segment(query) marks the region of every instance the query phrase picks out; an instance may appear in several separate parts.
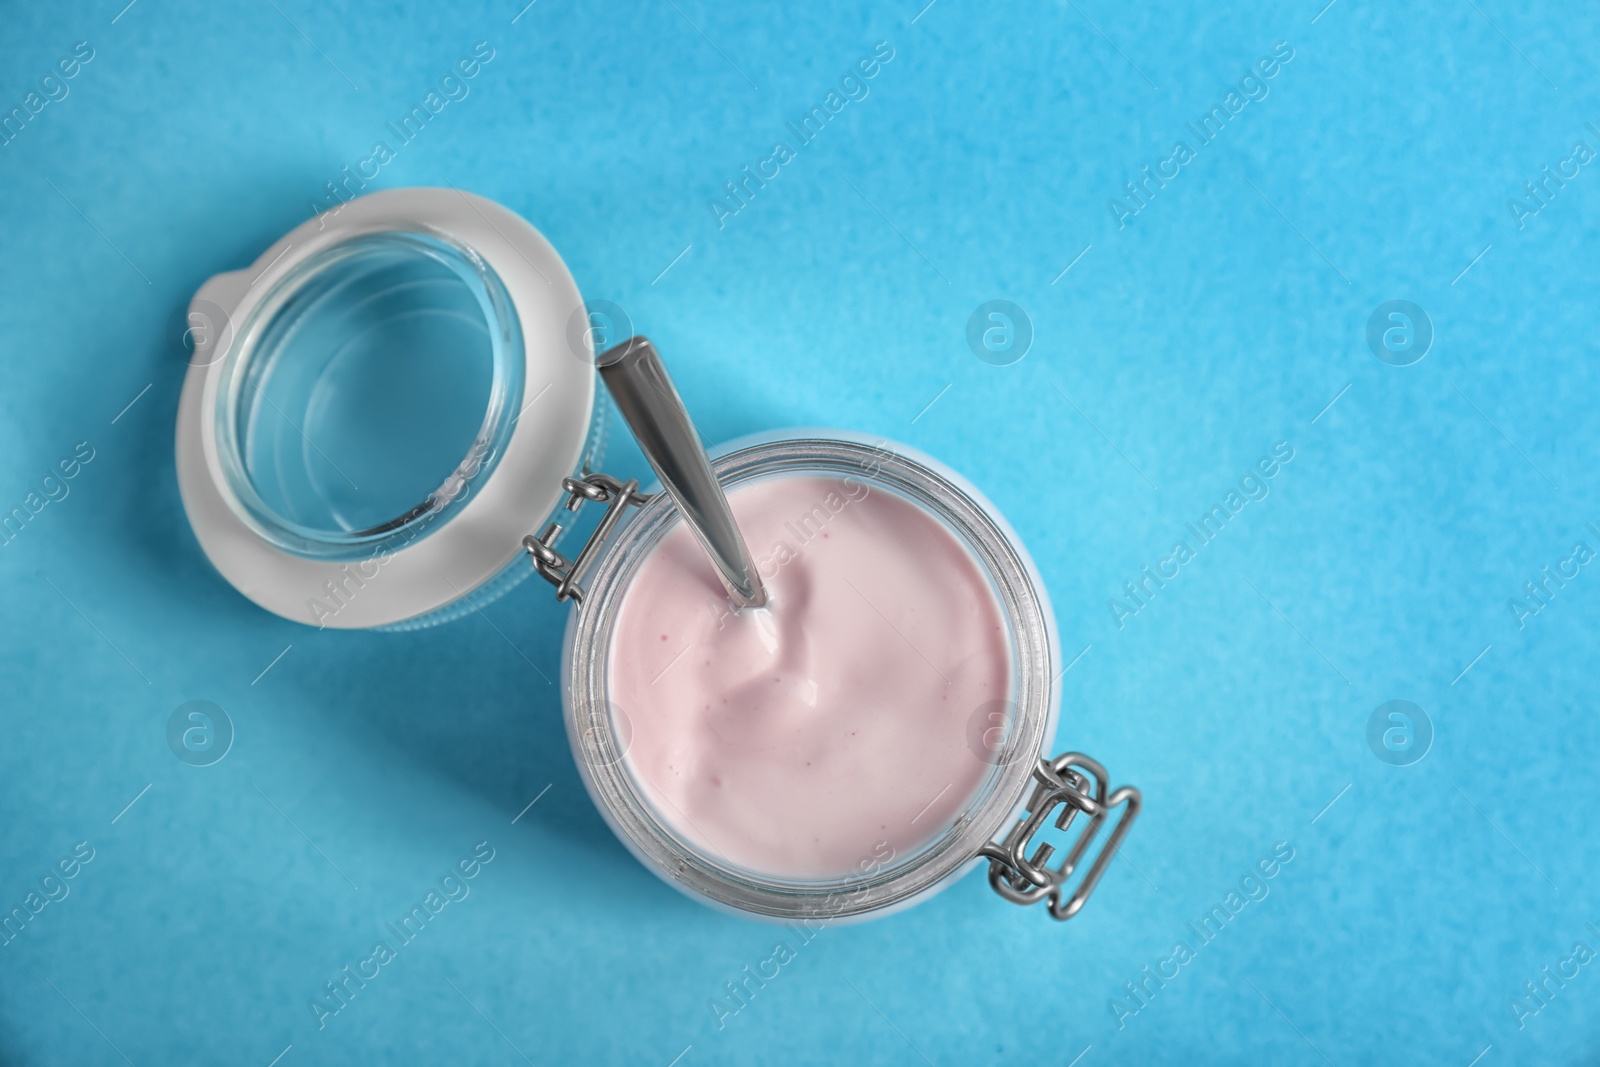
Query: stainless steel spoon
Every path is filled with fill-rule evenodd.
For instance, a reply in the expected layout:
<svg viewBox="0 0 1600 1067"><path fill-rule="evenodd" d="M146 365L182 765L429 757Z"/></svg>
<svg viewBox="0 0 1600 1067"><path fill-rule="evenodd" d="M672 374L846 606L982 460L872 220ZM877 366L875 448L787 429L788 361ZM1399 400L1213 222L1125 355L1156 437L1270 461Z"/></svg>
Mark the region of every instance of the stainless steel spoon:
<svg viewBox="0 0 1600 1067"><path fill-rule="evenodd" d="M754 562L683 403L650 340L637 335L601 354L597 363L603 381L645 455L714 566L735 608L766 607L767 595Z"/></svg>

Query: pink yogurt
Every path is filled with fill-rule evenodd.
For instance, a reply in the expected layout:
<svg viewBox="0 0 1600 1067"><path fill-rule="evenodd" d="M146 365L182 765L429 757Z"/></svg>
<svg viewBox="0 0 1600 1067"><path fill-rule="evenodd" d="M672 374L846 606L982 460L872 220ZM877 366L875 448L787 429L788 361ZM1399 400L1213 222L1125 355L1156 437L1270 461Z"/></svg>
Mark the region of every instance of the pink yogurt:
<svg viewBox="0 0 1600 1067"><path fill-rule="evenodd" d="M632 727L625 764L664 820L697 849L752 872L787 878L822 879L869 871L914 851L947 829L991 770L981 739L998 701L1010 698L1011 663L1000 605L974 557L937 519L888 490L853 478L786 474L734 488L729 500L770 594L769 609L732 614L721 586L688 529L679 524L646 556L624 596L612 640L608 673L611 698Z"/></svg>

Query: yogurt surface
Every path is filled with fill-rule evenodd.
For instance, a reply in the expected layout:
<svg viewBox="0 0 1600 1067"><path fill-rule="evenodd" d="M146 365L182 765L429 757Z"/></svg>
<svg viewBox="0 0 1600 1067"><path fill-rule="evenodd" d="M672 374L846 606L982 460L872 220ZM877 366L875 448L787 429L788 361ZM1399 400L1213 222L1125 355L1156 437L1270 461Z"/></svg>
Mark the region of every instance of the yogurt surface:
<svg viewBox="0 0 1600 1067"><path fill-rule="evenodd" d="M694 847L752 872L803 880L870 872L914 851L949 827L991 770L990 751L1006 725L1012 665L1001 607L976 559L939 520L885 488L853 477L781 475L733 488L729 500L770 595L768 609L735 613L691 533L680 523L643 560L621 603L607 665L611 701L626 716L626 767L666 822Z"/></svg>

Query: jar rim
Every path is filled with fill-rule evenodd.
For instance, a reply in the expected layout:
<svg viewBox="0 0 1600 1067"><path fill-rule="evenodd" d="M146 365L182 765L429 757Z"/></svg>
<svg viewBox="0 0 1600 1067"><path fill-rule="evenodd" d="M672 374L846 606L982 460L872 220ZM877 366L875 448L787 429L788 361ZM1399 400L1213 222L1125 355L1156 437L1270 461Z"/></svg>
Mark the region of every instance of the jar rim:
<svg viewBox="0 0 1600 1067"><path fill-rule="evenodd" d="M475 250L447 235L421 228L398 227L354 234L316 251L278 280L239 325L232 344L219 363L216 402L218 456L234 507L257 534L286 551L315 558L349 560L392 552L442 526L464 507L476 483L491 476L503 453L521 405L524 386L522 329L510 296L498 274ZM244 457L251 402L267 388L258 378L276 373L290 353L276 349L269 335L297 325L284 319L295 314L289 304L336 269L395 252L426 258L448 269L474 297L490 340L492 376L481 422L470 446L439 486L392 517L360 530L319 529L283 514L264 499Z"/></svg>
<svg viewBox="0 0 1600 1067"><path fill-rule="evenodd" d="M977 860L979 848L997 835L1020 810L1034 764L1053 738L1057 711L1056 674L1060 650L1047 595L1029 554L995 507L967 480L929 456L885 439L834 430L791 431L735 440L713 451L713 468L725 488L787 474L817 474L854 477L896 493L935 517L966 547L990 584L1007 629L1012 662L1012 721L984 779L948 828L905 858L868 872L831 879L796 879L742 870L683 839L660 815L626 766L627 738L618 738L608 700L610 642L624 596L640 563L680 519L669 497L658 494L617 530L594 566L582 603L569 619L563 662L566 725L587 789L618 837L642 862L674 887L716 906L774 920L806 918L848 919L906 906L937 891Z"/></svg>

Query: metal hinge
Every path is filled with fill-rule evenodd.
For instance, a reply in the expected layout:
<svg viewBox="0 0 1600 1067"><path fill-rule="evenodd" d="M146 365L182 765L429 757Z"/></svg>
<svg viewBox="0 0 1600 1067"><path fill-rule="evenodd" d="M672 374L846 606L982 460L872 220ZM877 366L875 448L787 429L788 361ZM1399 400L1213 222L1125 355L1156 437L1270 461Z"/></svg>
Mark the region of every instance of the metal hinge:
<svg viewBox="0 0 1600 1067"><path fill-rule="evenodd" d="M1084 906L1136 818L1141 804L1141 792L1129 785L1110 791L1104 766L1082 754L1073 752L1058 756L1053 760L1040 759L1031 774L1035 784L1024 814L1001 841L987 843L979 852L990 859L989 882L996 892L1013 903L1028 905L1048 898L1051 918L1063 921L1074 916ZM1063 810L1054 822L1057 828L1067 831L1081 813L1089 817L1064 860L1054 867L1048 866L1055 847L1041 841L1030 858L1028 852L1034 837L1060 804ZM1067 884L1107 820L1120 806L1123 810L1085 876L1067 897Z"/></svg>
<svg viewBox="0 0 1600 1067"><path fill-rule="evenodd" d="M535 570L555 587L558 601L573 599L581 603L583 596L580 580L629 506L642 506L652 500L652 494L639 493L637 480L620 481L604 473L593 473L581 478L565 478L562 485L569 495L564 510L575 513L588 501L607 503L607 510L574 559L570 561L553 547L565 528L553 521L538 536L530 535L524 538L523 545L532 557Z"/></svg>

